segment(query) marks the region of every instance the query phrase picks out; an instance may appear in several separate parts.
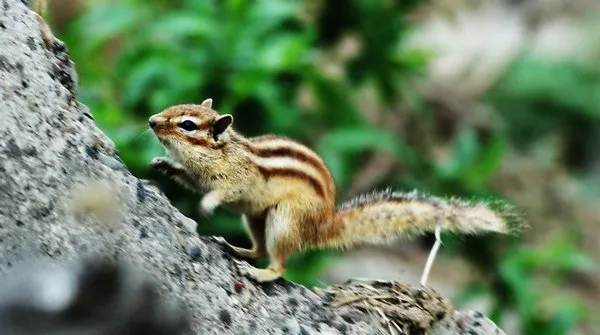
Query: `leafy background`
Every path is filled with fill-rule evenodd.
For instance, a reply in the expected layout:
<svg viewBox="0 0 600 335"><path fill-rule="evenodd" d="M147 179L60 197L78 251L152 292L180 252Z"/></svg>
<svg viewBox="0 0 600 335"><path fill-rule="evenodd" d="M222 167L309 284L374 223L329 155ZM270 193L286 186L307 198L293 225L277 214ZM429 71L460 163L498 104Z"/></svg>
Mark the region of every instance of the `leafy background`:
<svg viewBox="0 0 600 335"><path fill-rule="evenodd" d="M234 244L248 245L238 217L220 209L211 220L197 214L198 194L190 193L148 168L149 160L164 153L145 125L149 116L172 104L197 103L210 96L218 112L234 114L236 129L249 136L271 133L287 135L311 146L324 158L336 181L339 201L369 190L390 186L399 190L419 189L440 196L458 196L473 199L507 199L523 211L530 226L522 235L510 237L487 236L475 237L443 236L444 246L431 276L441 269L453 259L465 260L473 276L465 272L463 284L452 288L452 300L459 307L483 301L483 310L510 334L592 334L600 331L594 309L600 307L599 247L597 238L600 160L596 146L600 137L599 26L591 13L598 13L598 6L588 1L432 1L351 0L337 1L147 0L95 1L66 0L51 2L49 20L58 37L67 42L80 77L79 99L90 107L99 125L116 144L124 161L136 176L157 181L175 205L188 216L198 220L200 233L222 235ZM352 255L323 251L312 251L291 257L286 278L310 286L325 285L332 279L327 270ZM425 257L432 242L432 235L403 243L411 246L411 255ZM399 267L390 258L395 249L372 252L372 262L386 261L385 267ZM445 274L440 271L437 279L443 281Z"/></svg>

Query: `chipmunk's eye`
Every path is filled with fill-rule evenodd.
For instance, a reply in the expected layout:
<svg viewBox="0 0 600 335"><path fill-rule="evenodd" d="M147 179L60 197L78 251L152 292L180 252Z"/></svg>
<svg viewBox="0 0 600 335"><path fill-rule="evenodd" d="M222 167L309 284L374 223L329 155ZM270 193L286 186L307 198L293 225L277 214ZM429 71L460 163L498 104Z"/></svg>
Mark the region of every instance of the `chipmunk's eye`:
<svg viewBox="0 0 600 335"><path fill-rule="evenodd" d="M193 122L189 120L187 120L178 124L179 127L187 131L192 131L198 129L197 125Z"/></svg>

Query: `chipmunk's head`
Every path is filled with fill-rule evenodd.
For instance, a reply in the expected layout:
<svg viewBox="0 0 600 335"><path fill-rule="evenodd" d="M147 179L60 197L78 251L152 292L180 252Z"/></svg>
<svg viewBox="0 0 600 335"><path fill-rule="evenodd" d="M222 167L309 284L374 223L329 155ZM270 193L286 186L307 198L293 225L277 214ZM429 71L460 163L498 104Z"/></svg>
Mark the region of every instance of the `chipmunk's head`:
<svg viewBox="0 0 600 335"><path fill-rule="evenodd" d="M149 125L163 146L177 159L181 161L191 157L208 159L217 158L224 147L228 144L230 136L230 127L233 122L233 118L230 114L221 115L212 109L212 99L206 99L199 105L188 104L172 106L149 118Z"/></svg>

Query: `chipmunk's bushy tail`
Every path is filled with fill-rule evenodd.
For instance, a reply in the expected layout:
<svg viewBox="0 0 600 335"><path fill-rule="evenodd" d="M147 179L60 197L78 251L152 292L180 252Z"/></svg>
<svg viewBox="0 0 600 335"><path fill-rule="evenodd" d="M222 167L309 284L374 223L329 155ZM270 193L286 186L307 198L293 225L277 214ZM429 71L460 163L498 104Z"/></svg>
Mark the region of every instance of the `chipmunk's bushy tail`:
<svg viewBox="0 0 600 335"><path fill-rule="evenodd" d="M372 244L379 245L388 243L400 237L421 234L425 232L433 232L438 225L444 230L467 234L474 234L487 232L504 233L509 233L521 226L519 218L511 207L506 204L490 203L470 203L452 199L448 200L416 193L400 193L387 190L386 191L363 195L342 205L339 209L331 230L323 242L323 247L337 247L344 248L359 244Z"/></svg>

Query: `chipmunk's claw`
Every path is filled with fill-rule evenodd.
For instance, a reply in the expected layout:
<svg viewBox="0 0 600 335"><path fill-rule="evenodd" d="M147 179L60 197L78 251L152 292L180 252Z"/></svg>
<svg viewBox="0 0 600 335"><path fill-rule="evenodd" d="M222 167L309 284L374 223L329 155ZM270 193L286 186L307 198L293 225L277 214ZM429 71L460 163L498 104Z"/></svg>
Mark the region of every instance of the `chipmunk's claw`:
<svg viewBox="0 0 600 335"><path fill-rule="evenodd" d="M210 239L218 244L221 248L221 249L229 254L235 255L236 254L234 249L232 247L223 237L219 236L211 236Z"/></svg>
<svg viewBox="0 0 600 335"><path fill-rule="evenodd" d="M172 164L169 160L168 158L162 157L154 157L150 163L150 166L155 169L160 170L164 170L172 166Z"/></svg>
<svg viewBox="0 0 600 335"><path fill-rule="evenodd" d="M183 167L179 163L173 162L167 157L156 157L152 159L149 165L154 169L157 170L170 177L178 176L183 173Z"/></svg>
<svg viewBox="0 0 600 335"><path fill-rule="evenodd" d="M220 244L228 244L224 238L220 236L211 236L210 239Z"/></svg>
<svg viewBox="0 0 600 335"><path fill-rule="evenodd" d="M242 275L251 279L256 280L255 275L255 268L245 261L235 260L233 260L237 269L240 273Z"/></svg>

